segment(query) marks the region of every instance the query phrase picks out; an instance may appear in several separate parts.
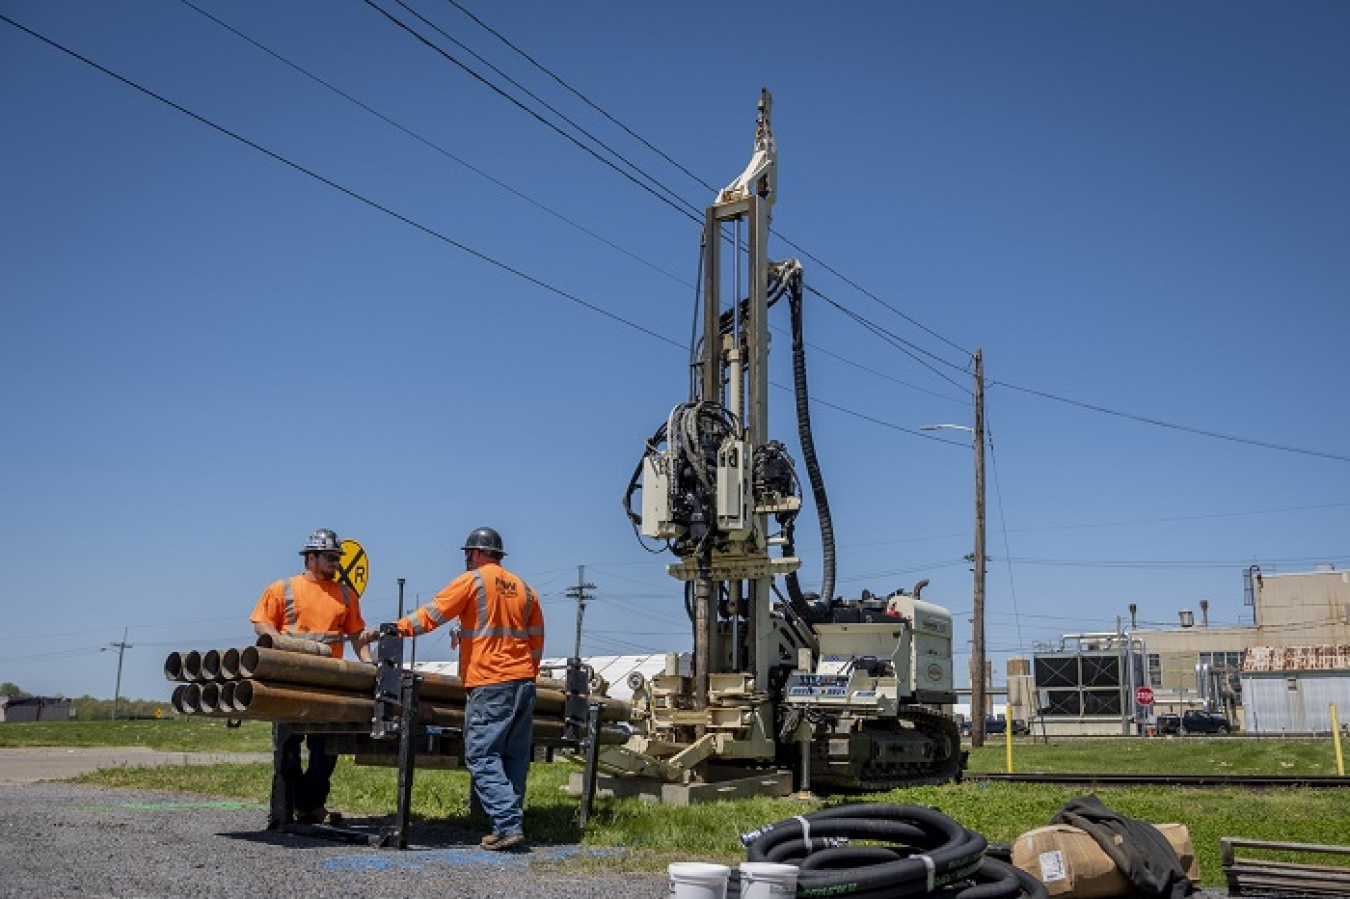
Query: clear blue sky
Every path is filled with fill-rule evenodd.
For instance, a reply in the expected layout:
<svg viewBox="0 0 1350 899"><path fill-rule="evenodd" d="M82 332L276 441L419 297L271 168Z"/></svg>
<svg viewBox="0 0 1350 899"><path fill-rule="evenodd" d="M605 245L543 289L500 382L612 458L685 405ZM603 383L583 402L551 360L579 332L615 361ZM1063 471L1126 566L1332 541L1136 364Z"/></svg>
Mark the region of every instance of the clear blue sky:
<svg viewBox="0 0 1350 899"><path fill-rule="evenodd" d="M587 655L688 648L678 585L635 539L619 503L644 441L684 397L700 226L679 209L704 207L749 161L759 88L772 90L780 168L771 257L802 256L810 288L806 326L817 444L839 539L839 593L885 592L929 578L925 597L951 608L958 622L958 670L966 671L972 591L973 465L968 433L918 431L923 423L972 424L970 354L984 348L990 433L988 631L994 665L1067 632L1110 629L1135 601L1142 621L1168 623L1206 597L1215 624L1245 621L1241 573L1350 565L1345 339L1350 330L1350 5L1329 2L1136 4L460 2L548 71L542 71L447 1L407 0L459 47L389 0L379 3L464 64L433 51L365 2L25 2L0 0L0 13L219 127L213 127L0 21L0 377L1 678L36 693L111 696L119 641L127 631L123 695L165 699L164 655L251 643L247 616L266 583L298 570L297 548L317 526L363 542L373 565L365 612L372 624L395 617L399 576L410 608L461 570L460 541L480 523L504 532L512 566L545 595L551 656L572 650L577 565L598 588L585 616ZM668 203L578 147L585 137L461 48L470 48L678 197ZM819 539L810 506L798 523L804 587L820 585ZM773 381L790 385L786 309L777 311ZM774 430L799 458L789 393L775 392ZM418 659L451 657L442 634L419 645Z"/></svg>

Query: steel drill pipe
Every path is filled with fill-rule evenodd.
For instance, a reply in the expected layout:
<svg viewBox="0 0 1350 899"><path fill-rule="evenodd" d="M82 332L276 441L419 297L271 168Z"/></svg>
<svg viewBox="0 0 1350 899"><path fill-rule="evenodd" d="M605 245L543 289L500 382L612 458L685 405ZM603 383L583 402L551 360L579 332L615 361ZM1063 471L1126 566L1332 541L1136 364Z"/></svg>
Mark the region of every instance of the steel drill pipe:
<svg viewBox="0 0 1350 899"><path fill-rule="evenodd" d="M189 715L196 714L201 712L200 700L201 684L190 682L183 685L183 691L180 697L180 703L184 713Z"/></svg>
<svg viewBox="0 0 1350 899"><path fill-rule="evenodd" d="M179 652L172 652L165 658L164 669L164 674L167 679L173 681L181 681L185 680L183 672L183 653Z"/></svg>
<svg viewBox="0 0 1350 899"><path fill-rule="evenodd" d="M282 684L270 684L254 680L236 681L233 696L234 717L264 720L339 724L352 723L368 723L374 718L374 700L344 693L314 689L306 686ZM458 729L463 728L464 710L419 703L418 720L423 723Z"/></svg>
<svg viewBox="0 0 1350 899"><path fill-rule="evenodd" d="M373 700L378 667L364 663L258 646L220 651L171 653L165 663L166 678L171 676L202 683L207 673L228 680L251 679L273 685L296 685L343 694L353 699ZM425 703L463 708L466 691L459 676L422 672L419 695ZM540 677L537 681L536 715L560 719L564 715L566 699L562 681ZM602 705L601 720L608 722L627 721L631 715L630 703L603 697L593 697ZM191 713L210 713L213 709L193 708Z"/></svg>
<svg viewBox="0 0 1350 899"><path fill-rule="evenodd" d="M235 711L235 694L240 681L230 680L222 683L217 707L220 712L232 715Z"/></svg>
<svg viewBox="0 0 1350 899"><path fill-rule="evenodd" d="M377 668L365 663L313 656L254 646L237 650L237 665L229 651L222 657L221 672L228 677L251 678L271 683L275 682L304 684L327 689L364 691L373 694ZM467 696L460 677L427 672L421 675L419 695L425 701L462 706ZM560 717L564 712L566 697L561 682L551 678L537 680L536 710ZM628 703L602 698L601 720L610 722L628 720L632 711Z"/></svg>
<svg viewBox="0 0 1350 899"><path fill-rule="evenodd" d="M221 667L222 651L213 649L206 652L202 655L201 671L203 679L212 681L220 680L222 676Z"/></svg>
<svg viewBox="0 0 1350 899"><path fill-rule="evenodd" d="M239 679L239 659L241 651L239 648L231 648L222 653L221 658L221 670L222 678L228 681Z"/></svg>
<svg viewBox="0 0 1350 899"><path fill-rule="evenodd" d="M219 682L212 681L201 684L199 695L199 709L204 714L211 714L220 711L221 686Z"/></svg>
<svg viewBox="0 0 1350 899"><path fill-rule="evenodd" d="M338 723L369 723L373 716L374 708L373 698L362 698L358 696L291 685L285 686L250 680L237 681L233 697L234 712L240 717L301 722Z"/></svg>
<svg viewBox="0 0 1350 899"><path fill-rule="evenodd" d="M201 672L202 651L192 650L183 655L182 659L183 663L183 675L186 680L192 682L198 682L202 681Z"/></svg>
<svg viewBox="0 0 1350 899"><path fill-rule="evenodd" d="M263 634L258 636L256 646L264 648L275 649L317 656L331 657L331 649L326 645L315 641L280 635L276 636Z"/></svg>
<svg viewBox="0 0 1350 899"><path fill-rule="evenodd" d="M373 696L377 672L376 667L366 663L314 656L281 650L253 646L239 649L237 668L232 672L242 679L254 679L263 681L311 685L337 691L359 691Z"/></svg>
<svg viewBox="0 0 1350 899"><path fill-rule="evenodd" d="M239 680L221 685L221 696L231 695L225 691L232 686L232 712L221 707L218 713L247 719L331 724L368 723L374 716L374 700L341 693L304 688L297 685L268 684L254 680ZM466 715L465 708L419 703L418 722L463 731ZM559 741L564 733L564 722L556 718L536 715L531 723L535 739ZM601 745L620 745L628 740L628 735L616 728L602 727L600 732ZM203 694L210 685L198 687Z"/></svg>

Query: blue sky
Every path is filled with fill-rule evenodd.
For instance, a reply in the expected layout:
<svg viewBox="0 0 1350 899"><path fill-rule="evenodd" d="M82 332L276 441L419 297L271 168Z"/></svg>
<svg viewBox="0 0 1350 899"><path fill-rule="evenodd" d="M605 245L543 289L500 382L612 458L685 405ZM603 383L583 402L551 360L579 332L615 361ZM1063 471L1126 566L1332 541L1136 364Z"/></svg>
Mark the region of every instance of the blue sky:
<svg viewBox="0 0 1350 899"><path fill-rule="evenodd" d="M815 438L838 535L839 593L885 592L919 582L958 619L958 671L968 658L974 499L970 435L919 426L973 423L971 353L984 348L990 438L987 632L994 665L1067 632L1111 629L1134 601L1142 621L1165 623L1207 598L1213 623L1246 622L1241 573L1349 566L1344 337L1350 329L1349 9L1343 3L1029 4L585 3L378 2L447 52L436 53L366 2L0 2L0 14L141 87L144 92L0 21L0 378L0 591L8 627L0 642L0 678L37 693L110 696L124 631L123 695L164 699L166 653L249 644L248 614L266 584L297 569L299 545L318 526L362 542L373 565L364 607L371 623L395 617L399 576L410 608L461 570L459 542L480 523L502 530L515 568L544 594L551 656L572 650L578 565L597 589L585 613L585 654L687 649L679 586L635 539L619 503L644 442L684 396L700 226L680 209L700 209L749 162L760 87L771 90L780 168L770 258L803 258ZM804 586L820 585L820 543L810 506L797 527ZM775 310L774 383L791 384L787 310ZM777 390L772 428L799 459L790 394ZM603 165L559 113L621 154ZM418 659L451 657L440 634L418 646ZM549 111L466 51L466 47L558 111ZM466 16L468 10L544 69Z"/></svg>

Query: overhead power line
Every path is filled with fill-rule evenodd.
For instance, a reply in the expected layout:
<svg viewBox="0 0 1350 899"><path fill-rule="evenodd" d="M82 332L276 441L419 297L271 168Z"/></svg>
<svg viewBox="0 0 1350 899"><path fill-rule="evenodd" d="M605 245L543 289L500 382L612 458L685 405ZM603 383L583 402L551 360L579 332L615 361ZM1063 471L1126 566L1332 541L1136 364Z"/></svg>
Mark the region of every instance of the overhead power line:
<svg viewBox="0 0 1350 899"><path fill-rule="evenodd" d="M533 66L606 119L693 180L713 196L719 189L696 174L611 114L534 57L519 47L455 0L447 1ZM802 255L850 286L929 335L967 356L973 356L972 352L928 327L884 300L775 229L770 232ZM607 150L618 155L638 171L642 170L605 144ZM656 178L643 171L643 175L656 183Z"/></svg>
<svg viewBox="0 0 1350 899"><path fill-rule="evenodd" d="M1280 444L1226 434L1220 432L1164 421L1160 419L1114 410L1098 405L1072 399L1042 391L994 380L989 382L991 386L1000 386L1042 398L1137 422L1220 440L1296 454L1324 458L1336 461L1350 462L1350 456Z"/></svg>
<svg viewBox="0 0 1350 899"><path fill-rule="evenodd" d="M911 342L874 323L832 299L816 288L807 284L806 289L887 342L944 380L963 390L969 390L963 385L919 357L921 355L936 362L964 372L964 367L947 361L925 350Z"/></svg>
<svg viewBox="0 0 1350 899"><path fill-rule="evenodd" d="M0 13L0 20L128 86L225 135L372 208L506 272L640 332L682 349L682 345L660 334L483 253L295 162L213 121L33 30Z"/></svg>
<svg viewBox="0 0 1350 899"><path fill-rule="evenodd" d="M703 222L697 209L613 150L491 65L485 62L494 71L578 130L629 167L637 171L651 183L646 183L569 132L543 116L403 21L371 0L363 0L366 4L383 15L391 22L493 91L631 182L695 222ZM444 37L462 47L459 43L434 24L399 0L394 0L402 7Z"/></svg>
<svg viewBox="0 0 1350 899"><path fill-rule="evenodd" d="M490 256L310 169L124 76L0 13L0 20L100 72L232 139L369 207L381 212L449 245L554 294L635 330L678 348L685 349L678 342ZM888 428L928 439L934 439L929 435L866 415L839 405L818 400L812 402Z"/></svg>
<svg viewBox="0 0 1350 899"><path fill-rule="evenodd" d="M303 67L188 0L179 0L185 5L278 61L436 152L545 213L660 274L681 284L688 284L685 280L610 240L453 153L442 146L384 114L311 71Z"/></svg>
<svg viewBox="0 0 1350 899"><path fill-rule="evenodd" d="M642 144L707 190L711 194L715 194L718 189L688 169L620 121L533 57L480 19L464 6L454 0L446 0L452 5L515 52L606 119Z"/></svg>
<svg viewBox="0 0 1350 899"><path fill-rule="evenodd" d="M1133 415L998 381L990 381L990 386L1003 386L1062 402L1160 427L1169 428L1212 438L1280 451L1350 462L1350 456L1296 447L1225 434L1210 430L1182 425L1144 416ZM537 60L493 29L455 0L447 0L454 6L495 37L600 114L709 190L714 190L711 186L622 123ZM802 255L922 331L968 356L969 351L886 302L775 229L774 234ZM944 364L950 363L879 327L826 296L815 288L807 287L813 292L949 382L956 383L920 359L914 353L919 353ZM634 165L625 158L625 164Z"/></svg>
<svg viewBox="0 0 1350 899"><path fill-rule="evenodd" d="M634 329L674 346L681 346L675 341L524 272L470 247L432 228L406 216L260 145L149 89L111 70L6 16L0 15L0 20L42 41L68 55L210 127L318 181L425 233L499 268L553 293ZM1251 446L1345 462L1350 462L1350 456L1231 435L1211 430L1164 421L1160 419L1123 412L1095 404L1080 401L998 380L991 380L989 385L1006 387L1043 398L1150 425ZM817 294L840 310L899 348L909 347L901 350L950 382L956 383L919 359L914 353L919 353L945 365L960 368L879 327L826 296L818 290L810 288ZM521 106L549 127L559 131L600 160L613 167L613 163L606 160L554 125L496 87L435 46L369 0L367 3L443 55L462 67L516 104ZM932 438L925 434L889 423L842 407L817 400L811 401L876 424L913 435ZM878 298L845 277L850 285L867 294L898 315L930 334L942 340L958 350L962 349ZM809 258L843 278L840 274L792 242L788 242ZM273 52L241 34L239 35L267 52ZM299 70L334 90L336 89L304 70ZM358 101L348 97L377 116L384 117ZM186 1L182 1L198 12L202 11ZM399 128L408 131L390 120L384 119ZM692 216L687 210L680 209L682 214ZM650 191L651 187L637 183ZM344 97L349 96L337 90ZM223 27L230 28L221 21Z"/></svg>

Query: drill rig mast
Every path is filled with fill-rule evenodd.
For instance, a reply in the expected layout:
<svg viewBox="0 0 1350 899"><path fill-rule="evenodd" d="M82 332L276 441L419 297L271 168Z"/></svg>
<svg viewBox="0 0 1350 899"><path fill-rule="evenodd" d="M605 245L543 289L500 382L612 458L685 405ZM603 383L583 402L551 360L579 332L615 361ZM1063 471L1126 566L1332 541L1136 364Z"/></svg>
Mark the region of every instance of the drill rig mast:
<svg viewBox="0 0 1350 899"><path fill-rule="evenodd" d="M679 560L666 569L683 584L693 631L692 670L685 676L673 665L650 682L632 681L642 731L622 750L606 749L601 763L608 773L646 774L677 782L732 776L769 765L797 767L799 787L808 788L813 776L828 784L863 786L950 779L960 771L959 735L951 719L919 708L918 703L951 702L950 616L938 607L898 593L864 617L854 602L840 621L833 596L833 540L827 505L810 435L801 334L802 267L795 259L770 264L767 252L771 209L776 199L776 150L771 128L771 98L765 90L759 102L754 154L748 167L707 208L702 238L701 336L691 351L690 398L674 407L648 444L624 498L629 517L644 537L663 540ZM794 462L781 443L768 437L769 308L786 295L792 308L799 430L825 542L823 588L818 599L801 594L791 532L803 501ZM784 577L789 596L774 604L777 577ZM641 515L633 510L633 496L641 490ZM732 258L724 257L730 227Z"/></svg>

